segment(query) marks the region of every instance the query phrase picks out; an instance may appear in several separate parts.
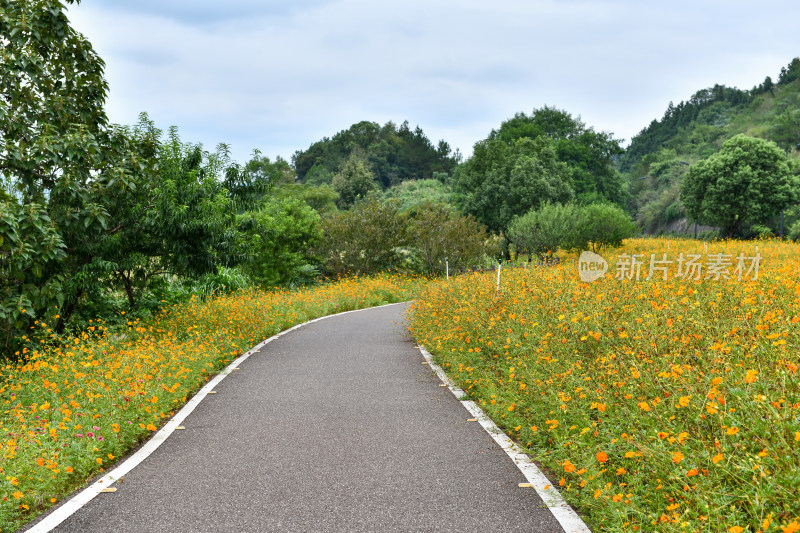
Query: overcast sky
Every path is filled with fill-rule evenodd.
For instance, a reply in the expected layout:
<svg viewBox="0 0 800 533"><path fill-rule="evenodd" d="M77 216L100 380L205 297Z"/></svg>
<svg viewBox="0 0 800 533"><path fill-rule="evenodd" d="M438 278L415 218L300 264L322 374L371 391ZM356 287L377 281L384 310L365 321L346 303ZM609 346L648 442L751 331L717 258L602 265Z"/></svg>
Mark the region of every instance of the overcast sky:
<svg viewBox="0 0 800 533"><path fill-rule="evenodd" d="M780 69L800 54L800 3L796 0L552 0L407 0L403 1L357 0L85 0L67 13L75 28L87 36L105 62L110 91L106 106L111 122L134 124L139 113L145 110L161 129L176 124L184 141L201 142L209 150L221 142L230 144L234 160L244 163L255 148L271 158L279 155L289 160L293 152L362 120L418 124L434 144L442 138L469 156L473 144L514 114L549 105L580 115L586 124L627 141L651 121L662 116L670 100L676 103L715 83L749 89L769 75L776 81Z"/></svg>

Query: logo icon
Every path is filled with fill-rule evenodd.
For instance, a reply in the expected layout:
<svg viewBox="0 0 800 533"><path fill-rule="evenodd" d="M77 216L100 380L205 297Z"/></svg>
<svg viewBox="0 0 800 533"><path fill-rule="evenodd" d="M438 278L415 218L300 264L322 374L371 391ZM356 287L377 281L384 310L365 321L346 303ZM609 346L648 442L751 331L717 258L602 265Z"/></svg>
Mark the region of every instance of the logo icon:
<svg viewBox="0 0 800 533"><path fill-rule="evenodd" d="M608 264L604 258L594 252L588 251L583 251L580 255L578 260L579 276L581 280L588 283L604 277L608 270Z"/></svg>

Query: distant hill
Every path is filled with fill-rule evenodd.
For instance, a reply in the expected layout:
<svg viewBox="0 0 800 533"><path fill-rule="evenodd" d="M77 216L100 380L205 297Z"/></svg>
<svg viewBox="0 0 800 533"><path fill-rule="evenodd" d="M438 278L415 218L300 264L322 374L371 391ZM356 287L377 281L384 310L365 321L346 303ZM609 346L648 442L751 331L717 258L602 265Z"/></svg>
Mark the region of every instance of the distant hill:
<svg viewBox="0 0 800 533"><path fill-rule="evenodd" d="M679 198L680 179L691 164L717 152L726 140L741 133L774 141L792 157L800 159L800 58L794 58L780 73L776 82L769 76L759 85L748 91L719 85L696 92L691 98L676 105L670 103L661 119L653 121L631 140L631 144L619 160L619 169L629 179L632 196L629 207L639 224L647 233L658 233L675 226L674 222L684 217L683 208Z"/></svg>

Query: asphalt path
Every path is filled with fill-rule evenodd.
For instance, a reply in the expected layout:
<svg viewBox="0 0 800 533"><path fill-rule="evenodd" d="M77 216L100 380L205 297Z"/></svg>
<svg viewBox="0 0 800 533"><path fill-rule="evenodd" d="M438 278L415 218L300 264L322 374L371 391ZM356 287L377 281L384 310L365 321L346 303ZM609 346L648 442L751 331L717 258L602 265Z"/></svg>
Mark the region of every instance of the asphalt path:
<svg viewBox="0 0 800 533"><path fill-rule="evenodd" d="M517 486L527 481L512 461L471 416L427 366L402 322L405 305L395 305L336 316L306 325L262 347L222 381L183 422L185 430L176 431L151 455L114 485L116 492L100 494L53 530L60 532L133 532L402 531L498 531L559 532L564 531L534 490Z"/></svg>

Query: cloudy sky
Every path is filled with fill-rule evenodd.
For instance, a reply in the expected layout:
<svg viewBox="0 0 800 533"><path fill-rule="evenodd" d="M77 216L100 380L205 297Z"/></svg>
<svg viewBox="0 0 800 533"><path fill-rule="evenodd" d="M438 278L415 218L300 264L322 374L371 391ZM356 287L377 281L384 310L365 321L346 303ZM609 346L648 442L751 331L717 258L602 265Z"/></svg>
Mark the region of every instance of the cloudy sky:
<svg viewBox="0 0 800 533"><path fill-rule="evenodd" d="M610 132L626 142L652 120L661 117L668 103L688 99L695 91L719 83L748 90L769 75L776 80L781 67L800 54L800 4L795 0L536 0L226 0L85 0L69 7L68 16L76 28L87 36L105 62L110 88L107 109L111 121L131 125L143 110L162 128L177 124L182 140L202 143L211 150L221 141L230 145L235 160L245 162L255 148L271 158L279 155L289 160L293 152L362 120L418 124L435 144L441 138L469 156L473 144L514 114L548 105L567 110L598 130Z"/></svg>

